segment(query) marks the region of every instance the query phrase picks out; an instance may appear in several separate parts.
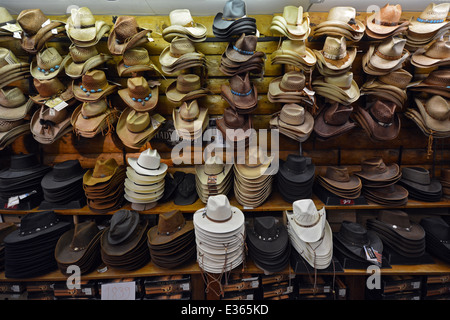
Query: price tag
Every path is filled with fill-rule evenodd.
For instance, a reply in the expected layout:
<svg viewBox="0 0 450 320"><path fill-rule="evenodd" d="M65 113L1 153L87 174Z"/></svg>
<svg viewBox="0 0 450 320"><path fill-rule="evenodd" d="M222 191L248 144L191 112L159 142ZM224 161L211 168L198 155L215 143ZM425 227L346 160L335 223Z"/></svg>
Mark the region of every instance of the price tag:
<svg viewBox="0 0 450 320"><path fill-rule="evenodd" d="M157 120L152 117L151 119L151 123L153 128L156 129L160 126L161 123Z"/></svg>
<svg viewBox="0 0 450 320"><path fill-rule="evenodd" d="M19 31L13 33L13 38L19 39L23 38L21 36L21 32L17 32Z"/></svg>
<svg viewBox="0 0 450 320"><path fill-rule="evenodd" d="M247 206L243 206L243 209L246 210L252 210L255 208Z"/></svg>
<svg viewBox="0 0 450 320"><path fill-rule="evenodd" d="M215 175L210 175L212 176L208 176L207 180L207 184L216 185L217 183L217 176Z"/></svg>
<svg viewBox="0 0 450 320"><path fill-rule="evenodd" d="M349 199L340 199L340 205L353 205L355 204L354 201L355 200Z"/></svg>
<svg viewBox="0 0 450 320"><path fill-rule="evenodd" d="M381 267L382 257L380 253L378 253L378 251L371 247L365 246L364 247L364 248L366 256L366 260L380 267Z"/></svg>
<svg viewBox="0 0 450 320"><path fill-rule="evenodd" d="M305 87L303 90L306 94L310 96L314 96L315 95L315 91L309 90L309 89Z"/></svg>
<svg viewBox="0 0 450 320"><path fill-rule="evenodd" d="M20 203L19 196L13 196L15 197L10 197L8 200L7 208L11 208L19 204Z"/></svg>
<svg viewBox="0 0 450 320"><path fill-rule="evenodd" d="M1 28L10 32L21 32L22 30L20 26L16 24L12 24L8 23L6 25L1 27Z"/></svg>
<svg viewBox="0 0 450 320"><path fill-rule="evenodd" d="M50 19L47 19L41 26L42 28L50 24L51 23Z"/></svg>
<svg viewBox="0 0 450 320"><path fill-rule="evenodd" d="M183 291L189 291L190 289L190 283L188 282L189 283L184 283L180 284L180 288L181 287Z"/></svg>
<svg viewBox="0 0 450 320"><path fill-rule="evenodd" d="M88 296L92 295L92 289L90 288L83 288L82 291L85 295L90 295Z"/></svg>
<svg viewBox="0 0 450 320"><path fill-rule="evenodd" d="M52 34L56 34L54 35L58 34L58 30L55 28L54 28L51 30Z"/></svg>
<svg viewBox="0 0 450 320"><path fill-rule="evenodd" d="M101 300L135 300L136 289L136 285L134 281L130 281L132 282L127 282L109 283L101 285Z"/></svg>

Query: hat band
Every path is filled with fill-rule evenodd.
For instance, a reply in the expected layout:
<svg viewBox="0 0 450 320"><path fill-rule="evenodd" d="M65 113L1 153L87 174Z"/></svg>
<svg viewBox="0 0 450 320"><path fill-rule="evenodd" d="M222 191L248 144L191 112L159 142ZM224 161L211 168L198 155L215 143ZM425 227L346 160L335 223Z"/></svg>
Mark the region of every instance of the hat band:
<svg viewBox="0 0 450 320"><path fill-rule="evenodd" d="M233 49L238 52L245 55L253 55L255 51L248 51L237 48L234 44L233 47Z"/></svg>
<svg viewBox="0 0 450 320"><path fill-rule="evenodd" d="M217 223L221 223L226 222L230 220L231 220L232 216L232 213L227 219L223 220L219 220L213 219L207 215L207 208L203 214L203 216L210 220L211 221ZM231 209L230 210L231 212Z"/></svg>
<svg viewBox="0 0 450 320"><path fill-rule="evenodd" d="M189 122L193 122L198 119L198 117L192 118L184 118L184 117L180 115L181 119L184 121Z"/></svg>
<svg viewBox="0 0 450 320"><path fill-rule="evenodd" d="M49 75L47 74L57 71L60 67L59 65L55 65L55 66L47 70L43 68L37 67L37 70L45 74L45 75Z"/></svg>
<svg viewBox="0 0 450 320"><path fill-rule="evenodd" d="M47 225L35 228L36 229L27 232L23 231L18 235L23 236L26 234L30 234L41 231L48 228L53 226L57 224L59 221L59 219L56 219L54 222L50 223Z"/></svg>
<svg viewBox="0 0 450 320"><path fill-rule="evenodd" d="M174 231L160 232L158 229L157 234L163 236L168 236L173 234L179 231L185 226L186 222L185 220L180 226L176 227L176 228Z"/></svg>
<svg viewBox="0 0 450 320"><path fill-rule="evenodd" d="M426 23L442 23L446 20L442 19L431 20L427 19L417 18L418 23L419 22Z"/></svg>
<svg viewBox="0 0 450 320"><path fill-rule="evenodd" d="M150 92L149 95L144 98L139 98L131 97L131 98L134 102L138 102L142 104L144 106L147 101L149 101L152 96L152 95Z"/></svg>
<svg viewBox="0 0 450 320"><path fill-rule="evenodd" d="M100 88L98 89L90 89L90 90L85 88L83 85L80 85L80 89L85 92L87 96L90 96L91 93L101 92L104 90Z"/></svg>
<svg viewBox="0 0 450 320"><path fill-rule="evenodd" d="M137 165L141 168L147 170L159 170L161 165L161 164L157 167L159 168L152 169L154 168L148 168L143 166L138 163L140 162L136 162Z"/></svg>
<svg viewBox="0 0 450 320"><path fill-rule="evenodd" d="M390 223L382 222L385 224L391 227L396 230L398 230L410 232L411 230L411 226L409 227L401 227L397 225L393 224L388 224Z"/></svg>
<svg viewBox="0 0 450 320"><path fill-rule="evenodd" d="M246 93L243 93L237 92L231 89L230 89L233 95L242 96L247 96L251 94L253 90L254 89L249 89L251 90Z"/></svg>
<svg viewBox="0 0 450 320"><path fill-rule="evenodd" d="M385 128L387 128L391 126L392 126L393 122L387 123L380 121L375 117L371 111L370 109L369 112L369 113L373 120L381 126Z"/></svg>
<svg viewBox="0 0 450 320"><path fill-rule="evenodd" d="M266 241L270 242L275 240L279 237L280 231L277 227L277 232L273 237L269 237L265 238L262 236L257 234L256 231L253 230L253 233L259 240Z"/></svg>
<svg viewBox="0 0 450 320"><path fill-rule="evenodd" d="M323 52L323 56L328 59L333 60L340 60L346 57L347 53L348 52L345 52L339 55L335 55L328 53L324 51Z"/></svg>
<svg viewBox="0 0 450 320"><path fill-rule="evenodd" d="M86 25L82 25L78 26L79 25L73 25L72 23L71 27L75 29L79 29L90 28L95 27L95 24Z"/></svg>
<svg viewBox="0 0 450 320"><path fill-rule="evenodd" d="M382 53L377 49L375 52L376 55L385 60L392 60L392 61L401 59L402 57L402 55L394 56L389 56Z"/></svg>
<svg viewBox="0 0 450 320"><path fill-rule="evenodd" d="M305 228L310 228L316 226L319 222L322 214L320 213L319 212L317 219L313 224L309 225L305 225L301 224L294 218L295 223L299 226Z"/></svg>
<svg viewBox="0 0 450 320"><path fill-rule="evenodd" d="M385 26L397 26L398 24L398 22L393 22L383 21L375 19L375 24Z"/></svg>

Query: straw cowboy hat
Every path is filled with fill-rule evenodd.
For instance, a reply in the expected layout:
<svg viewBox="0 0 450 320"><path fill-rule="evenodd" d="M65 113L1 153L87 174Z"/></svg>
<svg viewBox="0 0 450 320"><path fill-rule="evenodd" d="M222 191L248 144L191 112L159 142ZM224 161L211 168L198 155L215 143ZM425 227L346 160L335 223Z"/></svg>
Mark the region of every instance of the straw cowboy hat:
<svg viewBox="0 0 450 320"><path fill-rule="evenodd" d="M366 18L366 32L372 37L377 38L381 38L387 36L391 36L400 32L406 31L409 24L409 20L401 19L402 12L402 8L400 4L394 5L387 4L382 8L376 12Z"/></svg>
<svg viewBox="0 0 450 320"><path fill-rule="evenodd" d="M270 120L270 124L271 128L278 128L280 132L289 136L301 142L305 141L310 135L313 129L314 125L314 119L312 115L303 107L299 105L295 104L285 104L280 112L275 113Z"/></svg>
<svg viewBox="0 0 450 320"><path fill-rule="evenodd" d="M313 32L313 36L330 35L345 36L349 40L357 42L361 40L365 33L366 26L360 21L356 19L356 12L355 8L351 7L341 6L330 8L328 13L327 20L317 25Z"/></svg>
<svg viewBox="0 0 450 320"><path fill-rule="evenodd" d="M313 81L312 85L316 93L331 100L340 102L343 104L349 105L359 99L360 95L360 91L358 86L353 77L353 72L348 72L342 75L333 77L329 76L319 78Z"/></svg>
<svg viewBox="0 0 450 320"><path fill-rule="evenodd" d="M66 75L74 79L81 77L88 71L96 68L100 66L112 58L112 56L107 54L102 53L98 53L96 46L84 47L79 47L71 43L69 50L70 57L68 58L64 67Z"/></svg>
<svg viewBox="0 0 450 320"><path fill-rule="evenodd" d="M315 55L319 61L320 60L323 65L332 70L342 70L351 67L356 57L357 49L356 47L353 47L349 50L347 50L346 40L345 37L330 37L332 36L326 38L324 45L322 50L314 50Z"/></svg>
<svg viewBox="0 0 450 320"><path fill-rule="evenodd" d="M46 104L50 100L58 98L65 102L69 105L73 105L75 101L71 86L67 86L61 82L59 78L56 77L51 79L45 80L33 79L33 84L38 92L38 94L34 96L30 96L30 99L34 102L41 105Z"/></svg>
<svg viewBox="0 0 450 320"><path fill-rule="evenodd" d="M441 66L446 66L450 65L450 40L439 39L426 48L420 48L414 52L411 58L411 63L415 66L419 68L427 68Z"/></svg>
<svg viewBox="0 0 450 320"><path fill-rule="evenodd" d="M3 120L11 121L23 119L28 113L33 105L33 101L31 99L27 99L21 90L17 87L10 88L0 89L0 119Z"/></svg>
<svg viewBox="0 0 450 320"><path fill-rule="evenodd" d="M118 90L118 94L127 105L138 111L143 112L152 110L157 106L159 94L159 82L146 80L144 77L132 77L127 80L127 88Z"/></svg>
<svg viewBox="0 0 450 320"><path fill-rule="evenodd" d="M109 34L107 44L109 50L112 55L123 55L125 51L129 49L137 46L141 46L148 42L149 42L149 37L152 31L148 29L140 27L137 22L135 17L131 16L119 16L116 20L112 29Z"/></svg>
<svg viewBox="0 0 450 320"><path fill-rule="evenodd" d="M206 95L211 92L209 89L202 87L201 80L199 76L195 74L180 74L175 81L174 81L167 87L166 91L166 95L168 100L175 103L187 101L191 100L195 100Z"/></svg>
<svg viewBox="0 0 450 320"><path fill-rule="evenodd" d="M105 34L110 30L110 26L103 21L98 20L96 21L94 16L88 7L81 7L80 8L71 10L71 14L67 20L65 27L67 35L71 41L78 46L85 47L96 45Z"/></svg>
<svg viewBox="0 0 450 320"><path fill-rule="evenodd" d="M173 118L175 129L180 136L189 138L185 136L185 133L188 133L191 138L198 138L198 135L202 133L206 128L209 118L208 113L208 109L199 105L197 100L191 100L193 101L183 102L182 105L177 109L173 108Z"/></svg>
<svg viewBox="0 0 450 320"><path fill-rule="evenodd" d="M308 48L303 41L298 41L285 39L282 43L280 48L273 52L271 56L272 60L276 60L282 57L288 58L289 57L307 66L311 66L315 65L316 61L316 57L312 49Z"/></svg>
<svg viewBox="0 0 450 320"><path fill-rule="evenodd" d="M164 39L170 43L177 35L186 37L193 41L197 41L200 42L206 40L206 34L207 28L203 24L197 23L194 21L189 10L190 9L175 9L169 13L169 17L171 25L164 29L162 34Z"/></svg>
<svg viewBox="0 0 450 320"><path fill-rule="evenodd" d="M94 69L90 70L83 75L80 82L76 83L75 79L72 84L72 89L76 99L80 101L87 102L96 101L115 92L117 88L117 85L109 83L103 70Z"/></svg>
<svg viewBox="0 0 450 320"><path fill-rule="evenodd" d="M372 66L379 69L388 70L393 68L397 66L406 60L409 56L409 52L405 48L406 40L398 37L393 37L388 39L377 46L373 51L369 51L368 53L370 57L369 62Z"/></svg>
<svg viewBox="0 0 450 320"><path fill-rule="evenodd" d="M424 101L418 98L414 99L426 126L430 129L435 131L442 132L446 132L450 131L450 106L448 100L438 95L435 95L428 99L429 100Z"/></svg>
<svg viewBox="0 0 450 320"><path fill-rule="evenodd" d="M311 31L309 14L303 11L303 7L299 6L299 7L289 5L284 7L282 16L274 16L271 23L270 30L275 33L285 36L289 39L294 40L302 40L306 39L309 35Z"/></svg>
<svg viewBox="0 0 450 320"><path fill-rule="evenodd" d="M50 79L56 77L61 73L71 55L68 55L62 57L55 47L50 47L37 54L35 59L32 62L30 68L30 72L33 77L40 80Z"/></svg>
<svg viewBox="0 0 450 320"><path fill-rule="evenodd" d="M41 108L34 113L30 123L30 128L32 133L35 140L42 144L50 144L72 130L70 119L70 114L66 107L60 111L56 111L43 105L42 104Z"/></svg>
<svg viewBox="0 0 450 320"><path fill-rule="evenodd" d="M150 59L148 51L143 47L132 47L134 48L127 49L122 56L122 60L117 64L117 71L120 77L125 77L132 76L136 73L151 71L156 69L156 67Z"/></svg>
<svg viewBox="0 0 450 320"><path fill-rule="evenodd" d="M446 26L448 23L447 17L449 12L450 3L439 3L441 4L430 3L425 9L419 16L416 20L412 20L409 26L409 31L418 34L426 34L434 32Z"/></svg>

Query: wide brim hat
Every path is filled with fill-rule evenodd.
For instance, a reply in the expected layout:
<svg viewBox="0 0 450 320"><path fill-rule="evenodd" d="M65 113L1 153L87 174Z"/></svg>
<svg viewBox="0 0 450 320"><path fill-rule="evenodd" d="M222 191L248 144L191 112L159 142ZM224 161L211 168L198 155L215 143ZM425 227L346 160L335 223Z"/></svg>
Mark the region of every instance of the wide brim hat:
<svg viewBox="0 0 450 320"><path fill-rule="evenodd" d="M284 225L280 224L278 227L278 235L276 239L269 241L262 240L254 231L252 228L247 227L247 240L249 245L257 249L261 254L261 255L260 259L264 261L264 256L262 253L266 253L269 255L272 253L279 253L286 249L289 243L289 238L287 230Z"/></svg>
<svg viewBox="0 0 450 320"><path fill-rule="evenodd" d="M190 100L194 100L207 95L212 92L207 88L202 88L188 92L181 92L176 89L177 81L175 80L167 87L166 92L166 96L170 101L177 102L182 102Z"/></svg>
<svg viewBox="0 0 450 320"><path fill-rule="evenodd" d="M327 97L331 97L336 96L346 100L351 103L357 100L360 96L360 90L358 85L355 80L352 80L351 85L349 89L343 89L335 85L325 82L323 77L313 80L312 84L315 91L320 91L320 95Z"/></svg>
<svg viewBox="0 0 450 320"><path fill-rule="evenodd" d="M371 223L377 226L382 230L386 230L388 234L396 235L401 239L405 239L415 241L423 240L425 236L425 232L421 225L415 222L410 221L410 226L407 231L402 228L398 228L397 226L387 224L377 219L371 219Z"/></svg>
<svg viewBox="0 0 450 320"><path fill-rule="evenodd" d="M198 129L199 131L203 132L204 125L206 120L208 116L208 108L203 107L199 107L199 112L198 117L194 120L196 121L187 121L182 119L179 111L174 108L173 111L173 117L174 125L176 130L186 130L191 133L194 133L194 129ZM202 126L198 128L196 127L196 123L202 123Z"/></svg>
<svg viewBox="0 0 450 320"><path fill-rule="evenodd" d="M152 176L159 176L163 174L167 171L168 167L169 166L165 163L160 163L159 168L152 170L154 169L148 169L144 168L138 164L138 158L134 158L130 157L129 159L128 157L128 163L138 174Z"/></svg>
<svg viewBox="0 0 450 320"><path fill-rule="evenodd" d="M370 135L379 140L392 140L398 137L400 131L401 125L400 119L397 113L394 113L392 125L386 127L379 124L370 114L366 109L362 108L358 108L357 111L362 117L369 131Z"/></svg>
<svg viewBox="0 0 450 320"><path fill-rule="evenodd" d="M123 59L118 62L117 67L117 72L120 78L121 77L126 77L131 76L134 74L132 73L137 73L151 71L156 69L156 66L151 62L153 61L149 60L148 64L141 64L129 66L126 66Z"/></svg>
<svg viewBox="0 0 450 320"><path fill-rule="evenodd" d="M80 171L77 175L72 177L69 179L62 181L55 180L55 172L56 171L52 170L49 172L42 178L41 183L42 188L48 190L54 190L63 189L69 187L73 184L79 182L80 188L82 187L82 182L84 175L87 171L85 170Z"/></svg>
<svg viewBox="0 0 450 320"><path fill-rule="evenodd" d="M325 113L327 108L326 107L322 109L314 120L314 132L319 136L323 138L328 138L340 135L345 133L351 130L356 127L356 123L350 121L350 117L344 124L340 125L331 125L327 123L324 118Z"/></svg>
<svg viewBox="0 0 450 320"><path fill-rule="evenodd" d="M281 129L285 129L293 132L294 133L301 135L308 135L312 132L314 125L314 119L312 115L307 111L305 111L304 116L304 122L300 125L292 125L282 121L280 118L280 112L275 113L272 117L271 122L270 124L275 126Z"/></svg>
<svg viewBox="0 0 450 320"><path fill-rule="evenodd" d="M159 61L164 70L164 68L172 68L176 66L177 64L181 64L181 62L192 61L199 62L203 60L205 56L201 53L197 52L192 52L186 53L180 56L175 57L170 55L170 46L169 46L165 48L164 48L159 57Z"/></svg>
<svg viewBox="0 0 450 320"><path fill-rule="evenodd" d="M315 171L315 167L313 164L307 165L304 171L305 172L298 173L290 171L285 164L287 162L284 160L280 159L280 161L279 174L285 179L293 183L303 183L308 182L314 177Z"/></svg>
<svg viewBox="0 0 450 320"><path fill-rule="evenodd" d="M0 118L1 120L14 121L22 119L26 118L25 117L28 113L33 105L33 100L29 99L27 99L25 103L19 106L10 108L9 107L5 107L0 105Z"/></svg>
<svg viewBox="0 0 450 320"><path fill-rule="evenodd" d="M100 20L96 20L94 26L86 28L75 28L69 23L65 25L67 37L76 45L80 47L87 47L92 46L97 44L100 40L111 28L106 22Z"/></svg>
<svg viewBox="0 0 450 320"><path fill-rule="evenodd" d="M281 58L292 59L297 61L308 66L313 66L316 64L317 60L316 56L313 50L313 49L306 47L305 50L305 55L303 56L294 51L291 50L279 49L275 51L271 54L271 58L273 62L274 64L275 62L274 61Z"/></svg>
<svg viewBox="0 0 450 320"><path fill-rule="evenodd" d="M450 21L447 20L443 22L437 23L429 23L417 21L417 19L412 19L409 26L408 31L409 32L419 34L429 34L437 31L443 28L447 27L447 26L450 22Z"/></svg>
<svg viewBox="0 0 450 320"><path fill-rule="evenodd" d="M198 232L205 232L209 233L216 234L220 237L221 234L233 233L235 231L240 229L244 225L245 219L243 212L238 208L230 205L231 217L227 220L223 222L216 222L209 219L205 213L206 211L206 207L198 210L194 213L193 218L193 222L197 233Z"/></svg>
<svg viewBox="0 0 450 320"><path fill-rule="evenodd" d="M153 31L145 28L138 27L138 31L131 37L126 39L122 44L117 41L117 31L114 27L110 32L108 37L107 44L109 50L112 55L123 55L126 50L134 47L143 45L149 41L147 35Z"/></svg>
<svg viewBox="0 0 450 320"><path fill-rule="evenodd" d="M88 96L81 88L82 82L78 82L75 80L73 80L72 85L72 90L74 95L77 100L84 102L89 102L96 101L105 97L115 92L118 86L119 85L113 84L112 84L108 82L106 88L104 88L101 92L97 92L91 93Z"/></svg>
<svg viewBox="0 0 450 320"><path fill-rule="evenodd" d="M400 58L396 59L384 59L375 53L377 49L376 50L376 46L372 45L369 49L366 55L367 58L368 56L368 61L370 65L378 69L384 70L388 70L393 69L402 64L410 55L409 51L408 50L404 48Z"/></svg>
<svg viewBox="0 0 450 320"><path fill-rule="evenodd" d="M118 90L118 94L127 105L137 111L141 112L150 111L156 108L159 98L159 82L151 81L147 81L151 92L151 98L143 104L135 99L135 100L130 96L130 92L128 88Z"/></svg>
<svg viewBox="0 0 450 320"><path fill-rule="evenodd" d="M223 12L220 12L215 15L212 25L214 29L217 29L221 31L225 31L236 28L236 26L245 25L252 25L256 23L256 19L252 17L245 16L234 20L233 19L229 19L223 18Z"/></svg>
<svg viewBox="0 0 450 320"><path fill-rule="evenodd" d="M51 79L57 76L64 70L68 60L72 58L71 57L68 53L68 55L64 56L59 66L59 68L51 72L51 71L47 74L42 73L44 72L38 71L37 61L36 58L31 62L30 67L30 73L32 77L41 80L46 80Z"/></svg>
<svg viewBox="0 0 450 320"><path fill-rule="evenodd" d="M66 61L65 67L64 67L66 75L67 75L73 79L79 78L83 76L85 72L100 66L104 63L113 58L112 56L104 53L100 53L96 55L81 63L75 63L70 55L70 56Z"/></svg>
<svg viewBox="0 0 450 320"><path fill-rule="evenodd" d="M142 238L146 233L148 225L148 220L142 219L138 224L131 239L128 239L122 243L116 244L111 244L108 240L108 238L110 227L105 228L104 232L102 233L101 240L101 246L102 254L104 253L109 256L116 257L121 256L127 253L136 248L141 241Z"/></svg>
<svg viewBox="0 0 450 320"><path fill-rule="evenodd" d="M323 234L325 229L326 219L326 211L324 207L317 211L319 216L316 224L308 226L303 226L298 223L301 223L296 221L295 216L290 222L290 227L292 231L296 233L297 237L299 237L302 241L312 243L310 242L315 242L319 240Z"/></svg>
<svg viewBox="0 0 450 320"><path fill-rule="evenodd" d="M376 12L366 18L366 32L368 28L371 32L372 32L378 35L387 35L392 33L399 29L405 28L409 26L410 20L406 20L402 19L396 24L392 25L379 24L375 23L375 19L377 14L377 12Z"/></svg>
<svg viewBox="0 0 450 320"><path fill-rule="evenodd" d="M192 220L186 220L184 225L179 229L174 232L167 235L163 234L159 234L157 225L150 228L147 233L148 241L149 246L157 246L169 243L184 235L189 232L194 231L194 225Z"/></svg>
<svg viewBox="0 0 450 320"><path fill-rule="evenodd" d="M316 50L314 49L313 51L318 60L320 60L322 64L323 65L332 70L343 70L348 68L352 66L352 65L355 60L357 53L357 47L350 47L348 48L347 49L347 53L345 57L341 59L337 60L333 60L325 58L323 54L323 50Z"/></svg>
<svg viewBox="0 0 450 320"><path fill-rule="evenodd" d="M354 255L361 259L366 260L366 254L364 249L362 245L358 245L350 242L343 238L341 234L337 233L332 237L337 241L347 250ZM377 250L380 255L383 251L383 245L382 241L379 236L375 232L371 230L367 230L367 235L368 241L367 245Z"/></svg>
<svg viewBox="0 0 450 320"><path fill-rule="evenodd" d="M206 174L204 170L205 169L205 165L197 165L195 166L196 174L196 178L202 185L207 186L209 185L208 181L210 177L213 177L215 182L213 185L220 185L226 178L230 176L231 170L233 166L233 164L224 164L223 169L223 171L216 175L211 176Z"/></svg>
<svg viewBox="0 0 450 320"><path fill-rule="evenodd" d="M423 120L424 120L424 123L429 129L437 131L448 132L450 129L450 118L441 121L433 118L429 114L424 104L425 102L418 98L414 98L414 99L419 110Z"/></svg>

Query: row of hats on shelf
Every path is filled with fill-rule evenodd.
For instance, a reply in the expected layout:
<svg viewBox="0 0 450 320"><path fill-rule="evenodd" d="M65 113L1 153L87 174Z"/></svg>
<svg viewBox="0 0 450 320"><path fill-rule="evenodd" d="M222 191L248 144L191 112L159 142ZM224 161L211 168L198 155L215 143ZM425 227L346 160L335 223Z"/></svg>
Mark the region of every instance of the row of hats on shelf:
<svg viewBox="0 0 450 320"><path fill-rule="evenodd" d="M59 269L64 275L71 264L80 267L81 274L89 273L103 265L111 269L136 270L151 262L160 268L171 269L196 261L203 271L213 274L222 274L245 264L248 255L257 267L267 273L280 272L290 265L291 255L296 254L309 271L348 268L357 264L361 269L373 264L388 269L394 256L403 261L426 261L433 264L432 255L448 263L450 250L447 244L449 225L440 217L425 217L417 224L406 212L399 210L382 210L373 218L367 220L365 225L352 221L344 220L337 231L332 231L324 207L318 210L311 199L305 199L294 202L291 209L284 212L282 218L268 215L249 218L240 209L232 206L225 195L217 195L209 198L205 207L197 210L189 220L178 210L158 214L158 222L152 226L147 218L132 210L117 210L105 225L98 225L95 221L88 219L73 225L51 211L30 212L21 219L20 228L13 223L2 223L0 230L2 237L2 264L7 278L31 278Z"/></svg>
<svg viewBox="0 0 450 320"><path fill-rule="evenodd" d="M41 165L34 154L11 155L11 164L0 173L0 199L3 207L13 209L31 209L37 207L42 210L69 209L78 209L87 206L92 212L105 213L120 209L127 202L131 203L132 210L141 211L150 210L158 204L173 200L175 205L193 205L198 199L205 204L210 196L234 194L236 201L245 208L258 208L277 190L285 202L292 203L298 200L311 198L314 192L325 204L338 204L343 199L357 202L361 204L374 203L387 206L403 206L411 199L427 202L437 202L450 195L450 170L442 168L440 180L432 175L426 168L418 166L405 166L401 168L395 163L385 164L382 158L377 157L363 160L359 171L350 172L346 166L328 166L322 171L317 170L311 158L295 154L289 154L285 160L275 158L264 153L261 148L251 146L232 163L224 163L222 157L212 155L207 158L204 164L196 165L194 173L185 173L181 171L169 171L166 163L162 162L157 150L148 149L135 156L128 156L126 165L119 165L114 158L104 159L98 158L93 169L83 169L78 160L67 160L53 166Z"/></svg>

